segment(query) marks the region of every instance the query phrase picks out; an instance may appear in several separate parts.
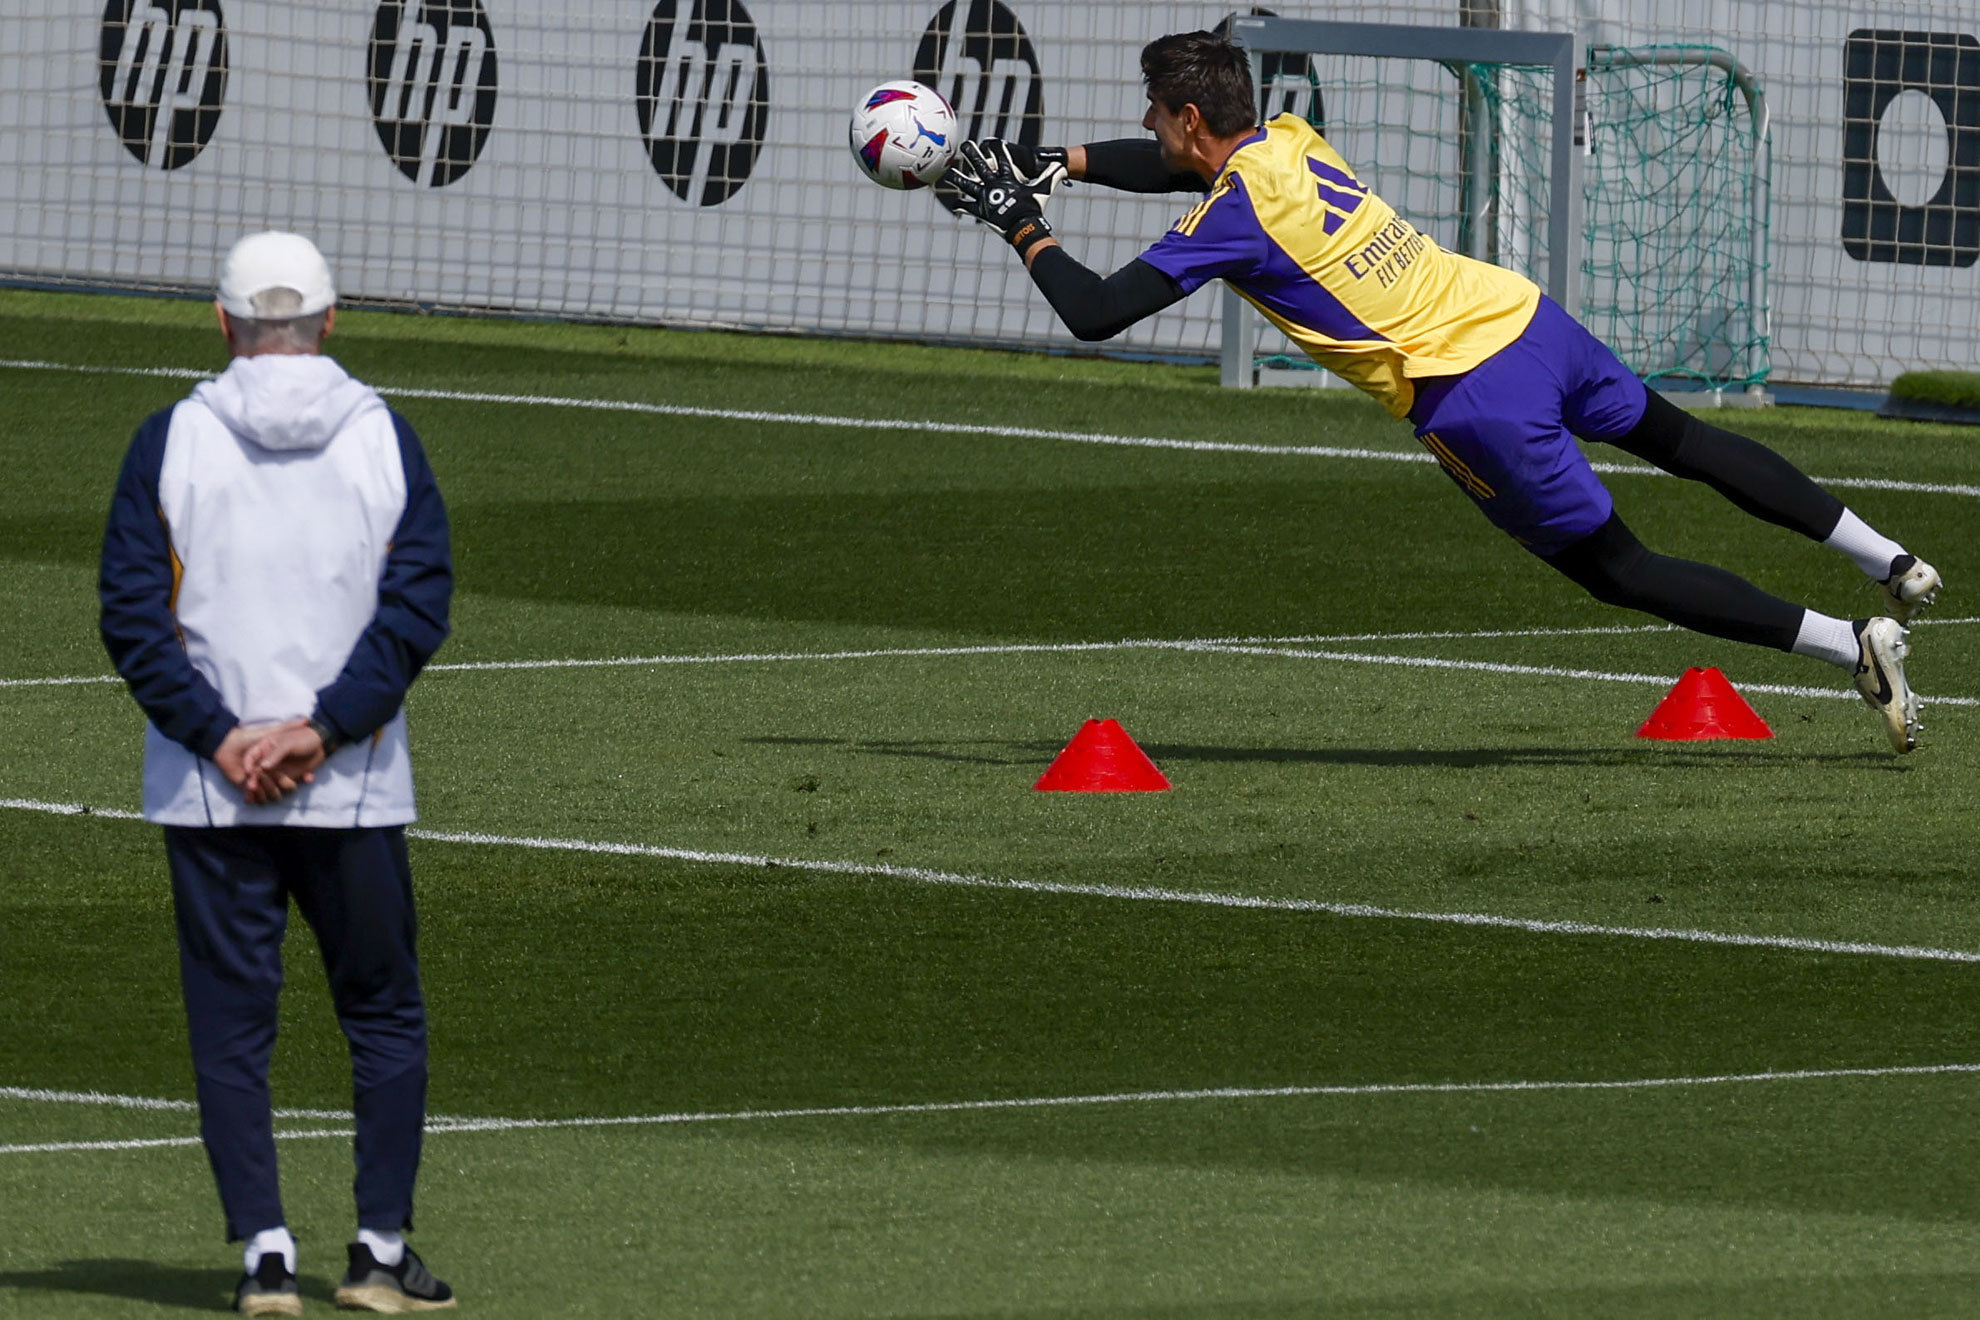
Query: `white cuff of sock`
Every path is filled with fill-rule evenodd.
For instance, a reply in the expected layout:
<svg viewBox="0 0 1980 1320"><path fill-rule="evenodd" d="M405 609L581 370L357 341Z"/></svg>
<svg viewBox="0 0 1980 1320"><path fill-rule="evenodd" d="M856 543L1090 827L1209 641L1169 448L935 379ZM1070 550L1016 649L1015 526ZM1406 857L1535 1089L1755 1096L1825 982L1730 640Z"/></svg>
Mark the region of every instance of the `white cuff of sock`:
<svg viewBox="0 0 1980 1320"><path fill-rule="evenodd" d="M1823 659L1853 673L1861 658L1860 646L1853 624L1849 621L1822 615L1806 609L1791 650L1796 654Z"/></svg>
<svg viewBox="0 0 1980 1320"><path fill-rule="evenodd" d="M357 1232L357 1241L369 1249L373 1257L379 1264L389 1267L396 1266L402 1260L405 1247L403 1235L397 1232L383 1232L362 1228Z"/></svg>
<svg viewBox="0 0 1980 1320"><path fill-rule="evenodd" d="M293 1274L297 1267L297 1248L294 1238L285 1225L259 1231L248 1241L244 1253L244 1266L247 1273L255 1273L265 1255L271 1252L279 1252L283 1257L288 1271Z"/></svg>

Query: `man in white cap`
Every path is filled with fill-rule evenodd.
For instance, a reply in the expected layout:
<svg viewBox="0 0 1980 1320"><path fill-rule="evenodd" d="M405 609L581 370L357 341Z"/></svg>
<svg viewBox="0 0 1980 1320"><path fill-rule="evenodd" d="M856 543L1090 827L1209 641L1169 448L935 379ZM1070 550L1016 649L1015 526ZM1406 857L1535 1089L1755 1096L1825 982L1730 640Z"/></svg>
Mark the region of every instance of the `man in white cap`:
<svg viewBox="0 0 1980 1320"><path fill-rule="evenodd" d="M403 697L446 634L453 577L445 509L419 441L406 421L320 350L336 316L330 268L306 237L270 231L242 238L226 257L216 307L233 358L227 370L139 427L122 469L107 525L100 576L101 632L114 663L148 718L143 777L144 817L164 826L204 1145L218 1185L229 1239L247 1241L235 1308L245 1315L300 1315L296 1252L280 1197L267 1075L276 1033L282 944L291 897L316 933L353 1066L357 1232L336 1301L344 1307L399 1312L452 1307L453 1295L406 1245L426 1107L427 1043L404 826L415 816Z"/></svg>

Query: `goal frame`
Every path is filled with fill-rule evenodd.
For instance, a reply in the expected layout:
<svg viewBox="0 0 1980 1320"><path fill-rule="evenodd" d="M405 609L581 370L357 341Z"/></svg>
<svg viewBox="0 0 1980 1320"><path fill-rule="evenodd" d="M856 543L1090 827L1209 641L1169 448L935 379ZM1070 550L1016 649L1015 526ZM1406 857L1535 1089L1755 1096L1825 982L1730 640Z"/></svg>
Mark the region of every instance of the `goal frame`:
<svg viewBox="0 0 1980 1320"><path fill-rule="evenodd" d="M1263 86L1264 58L1271 53L1316 54L1420 60L1449 65L1490 64L1548 67L1553 75L1550 145L1547 293L1571 314L1577 307L1583 201L1581 148L1585 143L1579 107L1579 74L1584 65L1585 46L1578 34L1465 27L1439 27L1239 16L1232 21L1232 39L1249 52L1254 86ZM1259 383L1254 361L1257 338L1257 313L1228 286L1223 292L1221 384L1230 388L1251 388ZM1469 228L1480 237L1488 227L1474 222Z"/></svg>

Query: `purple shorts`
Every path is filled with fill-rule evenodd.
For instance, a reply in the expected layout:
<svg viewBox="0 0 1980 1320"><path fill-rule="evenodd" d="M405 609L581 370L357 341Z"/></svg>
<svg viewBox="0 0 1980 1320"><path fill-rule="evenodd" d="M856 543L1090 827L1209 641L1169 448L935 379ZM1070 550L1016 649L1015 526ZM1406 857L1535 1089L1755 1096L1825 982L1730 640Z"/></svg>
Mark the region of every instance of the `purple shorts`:
<svg viewBox="0 0 1980 1320"><path fill-rule="evenodd" d="M1467 373L1421 382L1410 414L1418 436L1456 483L1475 499L1486 518L1538 555L1551 556L1595 531L1612 516L1612 500L1574 439L1601 441L1623 436L1642 419L1647 388L1608 348L1554 302L1543 295L1528 327L1515 341Z"/></svg>

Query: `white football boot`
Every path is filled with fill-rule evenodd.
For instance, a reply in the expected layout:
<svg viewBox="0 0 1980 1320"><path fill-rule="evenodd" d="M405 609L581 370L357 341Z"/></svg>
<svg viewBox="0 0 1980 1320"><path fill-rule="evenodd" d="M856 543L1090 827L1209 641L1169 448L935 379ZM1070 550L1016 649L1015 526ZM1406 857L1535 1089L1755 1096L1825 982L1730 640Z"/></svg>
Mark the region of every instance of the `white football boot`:
<svg viewBox="0 0 1980 1320"><path fill-rule="evenodd" d="M1940 574L1929 564L1913 555L1905 554L1892 561L1890 576L1879 583L1889 608L1889 616L1901 622L1908 622L1933 604L1942 585Z"/></svg>
<svg viewBox="0 0 1980 1320"><path fill-rule="evenodd" d="M1892 618L1871 618L1855 626L1861 654L1855 672L1855 684L1864 701L1880 714L1893 750L1900 755L1914 750L1922 727L1919 722L1920 701L1907 682L1903 663L1908 655L1908 631Z"/></svg>

